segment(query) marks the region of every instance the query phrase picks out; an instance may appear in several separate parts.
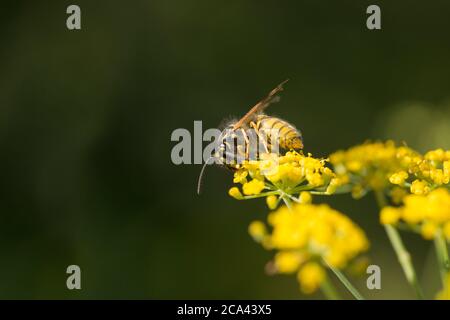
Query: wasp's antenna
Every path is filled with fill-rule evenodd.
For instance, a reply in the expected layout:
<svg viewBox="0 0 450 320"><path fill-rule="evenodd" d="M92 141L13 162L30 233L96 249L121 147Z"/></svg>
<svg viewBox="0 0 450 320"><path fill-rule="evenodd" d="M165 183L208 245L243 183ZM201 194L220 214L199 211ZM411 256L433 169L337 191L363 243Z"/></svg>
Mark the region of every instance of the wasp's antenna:
<svg viewBox="0 0 450 320"><path fill-rule="evenodd" d="M203 166L200 172L198 180L197 189L197 194L200 195L201 189L201 184L204 173L204 171L207 165L209 164L210 160L211 160L215 158L211 156L212 157L209 157Z"/></svg>

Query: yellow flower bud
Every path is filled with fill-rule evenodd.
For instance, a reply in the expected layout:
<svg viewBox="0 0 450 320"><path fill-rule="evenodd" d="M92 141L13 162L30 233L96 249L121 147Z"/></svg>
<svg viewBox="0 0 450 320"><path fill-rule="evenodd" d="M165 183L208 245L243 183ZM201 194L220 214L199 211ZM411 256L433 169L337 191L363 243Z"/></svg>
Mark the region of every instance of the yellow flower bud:
<svg viewBox="0 0 450 320"><path fill-rule="evenodd" d="M255 241L259 242L263 240L267 233L267 231L266 227L264 223L260 221L254 221L252 222L251 222L248 228L248 231L249 233Z"/></svg>
<svg viewBox="0 0 450 320"><path fill-rule="evenodd" d="M395 173L390 176L389 181L393 184L399 185L403 184L408 177L408 173L404 171L400 171L400 172Z"/></svg>
<svg viewBox="0 0 450 320"><path fill-rule="evenodd" d="M318 264L314 262L310 262L303 266L297 274L297 278L301 286L301 290L305 293L310 294L315 292L320 286L325 279L326 275L322 267Z"/></svg>
<svg viewBox="0 0 450 320"><path fill-rule="evenodd" d="M438 227L435 223L431 222L426 222L422 224L421 229L421 235L427 240L431 240L435 237Z"/></svg>
<svg viewBox="0 0 450 320"><path fill-rule="evenodd" d="M388 206L383 208L380 213L380 220L381 224L385 225L389 224L393 224L397 223L400 218L401 214L401 213L400 209Z"/></svg>
<svg viewBox="0 0 450 320"><path fill-rule="evenodd" d="M233 187L229 189L228 194L232 197L239 200L243 198L243 196L237 187Z"/></svg>
<svg viewBox="0 0 450 320"><path fill-rule="evenodd" d="M445 176L448 177L450 176L450 160L448 160L443 162L443 171Z"/></svg>
<svg viewBox="0 0 450 320"><path fill-rule="evenodd" d="M418 195L423 195L427 194L430 190L430 188L427 182L426 181L417 179L418 180L413 181L413 182L410 188L411 192L412 193Z"/></svg>
<svg viewBox="0 0 450 320"><path fill-rule="evenodd" d="M269 209L273 210L276 209L278 203L278 199L277 196L273 195L268 195L270 196L266 197L266 203Z"/></svg>
<svg viewBox="0 0 450 320"><path fill-rule="evenodd" d="M432 169L434 170L430 170L430 177L433 181L436 184L440 185L444 183L448 183L448 181L444 175L443 170L441 169Z"/></svg>
<svg viewBox="0 0 450 320"><path fill-rule="evenodd" d="M324 184L324 180L321 174L316 172L317 173L307 174L306 177L310 185L311 184L313 186L318 187L316 186L321 186Z"/></svg>
<svg viewBox="0 0 450 320"><path fill-rule="evenodd" d="M246 170L239 170L234 173L234 177L233 182L235 183L239 183L243 184L247 182L248 171Z"/></svg>
<svg viewBox="0 0 450 320"><path fill-rule="evenodd" d="M251 180L253 181L248 182L243 185L243 193L246 195L256 195L260 193L264 188L265 186L263 181L256 179Z"/></svg>
<svg viewBox="0 0 450 320"><path fill-rule="evenodd" d="M299 196L299 200L301 204L310 204L312 201L312 196L310 192L304 191L302 192L301 192Z"/></svg>
<svg viewBox="0 0 450 320"><path fill-rule="evenodd" d="M445 157L445 151L442 149L437 149L427 152L425 155L425 159L433 161L443 161L443 160Z"/></svg>
<svg viewBox="0 0 450 320"><path fill-rule="evenodd" d="M275 255L275 264L276 268L279 273L291 273L295 272L298 268L301 262L301 257L299 253L293 252L283 251L285 252L280 252Z"/></svg>

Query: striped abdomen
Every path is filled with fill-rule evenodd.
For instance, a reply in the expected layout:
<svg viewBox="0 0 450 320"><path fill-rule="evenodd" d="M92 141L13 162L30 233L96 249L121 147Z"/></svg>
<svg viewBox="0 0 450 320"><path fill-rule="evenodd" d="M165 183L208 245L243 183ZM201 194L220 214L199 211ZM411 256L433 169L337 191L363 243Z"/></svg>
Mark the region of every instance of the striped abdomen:
<svg viewBox="0 0 450 320"><path fill-rule="evenodd" d="M283 120L278 118L262 114L257 116L256 122L256 126L257 130L265 130L267 133L269 139L272 131L273 130L277 130L279 142L279 146L284 149L291 149L298 150L303 148L303 142L301 134L294 126Z"/></svg>

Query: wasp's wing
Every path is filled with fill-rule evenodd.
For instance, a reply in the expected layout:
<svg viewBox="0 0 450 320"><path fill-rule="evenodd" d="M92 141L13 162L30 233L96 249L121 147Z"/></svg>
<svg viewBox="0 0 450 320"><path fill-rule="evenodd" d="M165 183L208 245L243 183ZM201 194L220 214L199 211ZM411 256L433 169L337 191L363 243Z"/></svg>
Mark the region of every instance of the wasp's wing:
<svg viewBox="0 0 450 320"><path fill-rule="evenodd" d="M274 102L278 101L279 96L276 96L279 92L283 90L283 85L289 80L287 79L281 83L275 88L263 99L254 106L233 126L233 130L235 130L239 128L245 123L249 122L250 119L256 114L260 112L270 105L273 101Z"/></svg>

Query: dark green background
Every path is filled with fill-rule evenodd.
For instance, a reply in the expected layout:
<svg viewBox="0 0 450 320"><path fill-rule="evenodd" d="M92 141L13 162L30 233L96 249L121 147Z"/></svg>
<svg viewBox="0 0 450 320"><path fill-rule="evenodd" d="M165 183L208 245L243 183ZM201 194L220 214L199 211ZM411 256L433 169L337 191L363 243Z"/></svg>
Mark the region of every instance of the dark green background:
<svg viewBox="0 0 450 320"><path fill-rule="evenodd" d="M290 78L281 102L268 111L293 123L303 131L307 151L319 157L368 139L392 137L421 150L449 145L450 26L448 1L242 1L79 1L11 1L0 6L0 298L212 298L301 299L295 276L265 276L264 265L273 256L251 240L246 231L250 220L266 217L267 209L262 201L237 202L226 195L232 179L229 172L215 168L208 169L202 196L194 194L199 165L172 165L170 133L177 128L193 129L193 120L203 120L205 128L217 126L225 116L239 116L283 79ZM355 280L369 298L413 298L377 218L377 213L372 196L356 202L347 195L314 199L328 203L351 216L366 231L372 243L371 260L382 267L382 291L365 291L365 279ZM438 288L438 278L429 244L415 236L404 236L427 292L431 297ZM82 9L82 31L66 30L66 7L74 2ZM77 292L66 290L66 268L73 263L82 268L82 290ZM366 7L376 3L382 8L382 31L366 30Z"/></svg>

